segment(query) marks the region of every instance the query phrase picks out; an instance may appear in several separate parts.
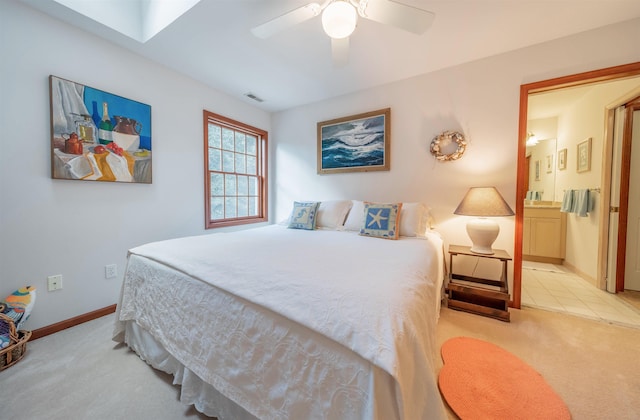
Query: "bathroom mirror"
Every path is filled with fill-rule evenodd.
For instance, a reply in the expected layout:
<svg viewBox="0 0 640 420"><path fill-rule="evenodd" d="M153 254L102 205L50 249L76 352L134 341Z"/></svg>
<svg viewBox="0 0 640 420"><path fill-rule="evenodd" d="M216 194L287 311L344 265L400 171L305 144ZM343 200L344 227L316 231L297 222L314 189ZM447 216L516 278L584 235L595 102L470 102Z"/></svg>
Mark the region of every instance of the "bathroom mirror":
<svg viewBox="0 0 640 420"><path fill-rule="evenodd" d="M548 202L557 201L555 197L556 183L557 157L556 138L539 140L536 144L525 148L529 163L529 186L524 200L539 202L539 201Z"/></svg>
<svg viewBox="0 0 640 420"><path fill-rule="evenodd" d="M529 102L530 117L527 121L527 129L528 135L526 149L526 160L528 164L528 170L525 179L526 194L524 203L536 204L541 202L546 203L551 203L558 200L556 192L556 174L559 169L558 164L557 135L558 119L557 115L549 115L549 109L544 107L543 98L530 95Z"/></svg>

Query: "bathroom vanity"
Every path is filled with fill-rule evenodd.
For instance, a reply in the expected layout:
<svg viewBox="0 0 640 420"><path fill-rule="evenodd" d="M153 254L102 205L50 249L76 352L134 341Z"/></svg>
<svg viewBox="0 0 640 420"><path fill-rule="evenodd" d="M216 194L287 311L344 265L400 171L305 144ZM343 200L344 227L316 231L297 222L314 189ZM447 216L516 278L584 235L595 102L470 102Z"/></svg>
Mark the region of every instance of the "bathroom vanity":
<svg viewBox="0 0 640 420"><path fill-rule="evenodd" d="M523 259L529 261L533 261L557 264L562 264L565 257L566 241L566 213L560 213L561 203L539 201L531 202L526 201L524 206L523 245Z"/></svg>

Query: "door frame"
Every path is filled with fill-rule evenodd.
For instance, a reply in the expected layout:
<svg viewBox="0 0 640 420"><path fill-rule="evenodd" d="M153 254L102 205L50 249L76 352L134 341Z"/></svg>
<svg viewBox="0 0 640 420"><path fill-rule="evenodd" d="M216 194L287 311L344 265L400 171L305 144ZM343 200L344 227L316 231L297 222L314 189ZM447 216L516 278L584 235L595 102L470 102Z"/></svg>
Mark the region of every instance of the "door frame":
<svg viewBox="0 0 640 420"><path fill-rule="evenodd" d="M522 260L524 201L526 194L523 186L526 168L526 149L528 102L529 94L547 92L564 88L631 77L640 76L640 62L628 64L580 73L521 85L520 90L520 101L517 160L515 234L514 245L513 307L519 309L521 305L522 275ZM602 182L601 188L600 217L601 232L598 245L598 263L597 274L600 278L607 266L603 262L603 254L606 259L606 238L603 238L602 231L608 229L603 227L603 219L608 221L608 215L610 187L607 182ZM606 153L603 168L603 180L610 175L605 172L611 166L611 155ZM605 151L607 140L613 133L605 132ZM608 130L608 124L605 124L605 129Z"/></svg>

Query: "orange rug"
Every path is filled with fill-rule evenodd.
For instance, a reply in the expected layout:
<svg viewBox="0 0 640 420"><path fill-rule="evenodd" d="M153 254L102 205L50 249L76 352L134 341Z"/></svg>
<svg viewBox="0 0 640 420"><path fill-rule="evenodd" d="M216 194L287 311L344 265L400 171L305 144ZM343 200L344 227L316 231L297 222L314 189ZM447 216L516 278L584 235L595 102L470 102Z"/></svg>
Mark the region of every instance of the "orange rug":
<svg viewBox="0 0 640 420"><path fill-rule="evenodd" d="M551 419L558 420L571 418L570 412L562 400L547 383L540 374L517 357L496 345L480 340L467 337L458 337L447 340L442 346L441 351L444 365L439 374L438 383L441 393L452 410L462 419Z"/></svg>

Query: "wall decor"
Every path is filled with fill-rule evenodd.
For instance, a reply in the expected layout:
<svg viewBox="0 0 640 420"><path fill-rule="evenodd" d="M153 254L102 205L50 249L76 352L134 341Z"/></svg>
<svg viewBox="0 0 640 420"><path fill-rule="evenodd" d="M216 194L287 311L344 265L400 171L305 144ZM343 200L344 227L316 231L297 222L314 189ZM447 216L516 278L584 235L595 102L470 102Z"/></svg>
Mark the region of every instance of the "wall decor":
<svg viewBox="0 0 640 420"><path fill-rule="evenodd" d="M541 164L540 160L536 160L535 163L535 181L540 181L540 168Z"/></svg>
<svg viewBox="0 0 640 420"><path fill-rule="evenodd" d="M50 75L49 80L51 143L51 171L53 179L63 179L139 183L152 183L151 106L87 86Z"/></svg>
<svg viewBox="0 0 640 420"><path fill-rule="evenodd" d="M431 139L430 152L438 161L453 161L462 157L466 149L467 143L463 134L455 131L445 131Z"/></svg>
<svg viewBox="0 0 640 420"><path fill-rule="evenodd" d="M558 169L561 170L565 170L566 168L567 150L568 149L564 148L558 151Z"/></svg>
<svg viewBox="0 0 640 420"><path fill-rule="evenodd" d="M379 110L321 122L317 123L317 174L352 172L385 171L390 170L390 108Z"/></svg>
<svg viewBox="0 0 640 420"><path fill-rule="evenodd" d="M553 155L551 154L546 156L546 173L552 173L553 169Z"/></svg>
<svg viewBox="0 0 640 420"><path fill-rule="evenodd" d="M578 173L590 171L591 161L591 146L592 138L588 138L577 145L577 171Z"/></svg>

